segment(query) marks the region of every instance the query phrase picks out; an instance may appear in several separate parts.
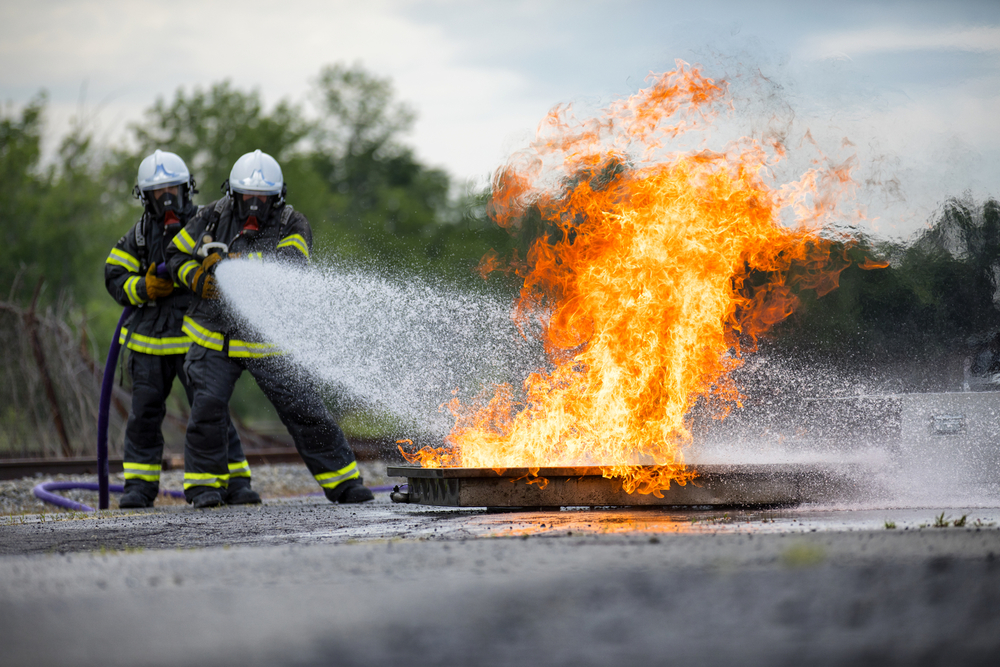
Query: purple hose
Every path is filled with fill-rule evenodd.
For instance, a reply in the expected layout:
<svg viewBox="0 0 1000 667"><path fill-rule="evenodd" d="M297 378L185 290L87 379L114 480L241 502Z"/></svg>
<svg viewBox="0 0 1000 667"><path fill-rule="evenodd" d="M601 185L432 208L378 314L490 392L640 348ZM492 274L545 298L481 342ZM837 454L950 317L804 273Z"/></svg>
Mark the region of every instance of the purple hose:
<svg viewBox="0 0 1000 667"><path fill-rule="evenodd" d="M77 489L94 491L99 489L99 483L77 482L64 482L53 481L37 484L32 490L33 494L44 502L74 511L91 512L96 511L92 507L71 500L51 492ZM182 491L170 490L160 490L159 495L182 499L186 497ZM369 487L373 493L386 493L392 490L392 486ZM121 485L109 485L107 490L117 493L122 493L125 488ZM323 492L307 494L311 496L322 496Z"/></svg>
<svg viewBox="0 0 1000 667"><path fill-rule="evenodd" d="M100 490L100 483L72 482L61 482L54 481L41 483L35 486L32 491L36 497L50 504L76 511L91 512L96 511L91 507L68 499L51 492L56 491L77 489L88 490ZM185 498L182 491L162 490L159 494L176 498ZM116 493L120 493L124 490L122 485L110 485L105 488Z"/></svg>
<svg viewBox="0 0 1000 667"><path fill-rule="evenodd" d="M126 306L123 310L114 333L109 350L102 380L102 385L99 405L98 424L97 459L99 502L99 509L109 509L108 466L108 449L107 445L110 404L114 381L115 369L121 346L120 335L124 323L134 310L134 306ZM162 276L167 273L166 263L157 264L157 274Z"/></svg>
<svg viewBox="0 0 1000 667"><path fill-rule="evenodd" d="M115 368L121 347L120 338L121 330L125 322L134 310L133 306L127 306L123 310L114 333L109 350L102 381L102 386L99 405L98 426L97 457L99 504L100 509L108 509L109 505L108 430L110 402L114 384ZM85 511L93 511L92 508L86 507ZM35 486L36 496L39 488Z"/></svg>

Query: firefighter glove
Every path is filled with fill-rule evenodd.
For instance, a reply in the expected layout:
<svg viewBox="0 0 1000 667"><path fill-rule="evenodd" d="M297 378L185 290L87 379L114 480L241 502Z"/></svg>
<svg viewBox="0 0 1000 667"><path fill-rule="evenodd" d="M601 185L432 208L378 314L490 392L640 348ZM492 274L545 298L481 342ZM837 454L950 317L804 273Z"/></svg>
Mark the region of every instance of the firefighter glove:
<svg viewBox="0 0 1000 667"><path fill-rule="evenodd" d="M174 289L173 281L169 278L162 278L157 275L157 268L155 264L151 264L145 276L145 288L148 299L153 300L170 295Z"/></svg>
<svg viewBox="0 0 1000 667"><path fill-rule="evenodd" d="M222 255L218 253L212 253L204 259L201 266L196 270L192 280L192 290L203 299L218 299L218 292L213 274L214 266L222 259Z"/></svg>

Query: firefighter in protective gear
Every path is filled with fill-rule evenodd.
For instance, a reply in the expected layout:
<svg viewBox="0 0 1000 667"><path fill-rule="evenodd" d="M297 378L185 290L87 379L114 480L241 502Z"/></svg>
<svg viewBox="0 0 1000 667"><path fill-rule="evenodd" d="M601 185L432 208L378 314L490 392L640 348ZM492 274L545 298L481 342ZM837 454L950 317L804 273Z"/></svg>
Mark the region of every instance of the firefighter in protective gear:
<svg viewBox="0 0 1000 667"><path fill-rule="evenodd" d="M120 342L130 350L129 367L133 387L131 412L126 427L124 447L125 490L118 505L123 508L151 507L158 493L164 443L161 428L166 411L165 403L176 377L180 379L190 403L193 394L182 365L191 341L182 331L183 316L192 300L192 294L186 287L175 284L168 274L158 275L157 267L165 262L167 246L199 209L190 200L195 184L182 158L172 153L158 150L140 162L134 195L145 205L142 217L117 243L105 262L105 282L109 292L120 305L136 307L122 329ZM235 429L227 415L226 428L229 456L227 464L231 478L241 480L230 487L231 492L226 501L232 504L259 503L261 498L250 487L250 471Z"/></svg>
<svg viewBox="0 0 1000 667"><path fill-rule="evenodd" d="M221 494L232 481L226 458L225 416L235 383L244 370L249 372L275 407L305 463L331 502L355 503L373 499L371 491L364 486L354 456L346 437L323 403L316 389L302 380L293 381L291 369L279 350L242 324L214 288L214 272L221 262L275 260L294 266L307 265L312 243L311 229L306 218L284 202L285 188L280 167L271 156L258 151L241 156L234 166L223 188L226 196L204 207L173 240L167 251L168 265L175 281L196 293L184 320L183 330L193 341L184 363L194 394L185 445L185 495L197 507L210 507L222 502ZM227 254L210 255L208 248L225 245Z"/></svg>

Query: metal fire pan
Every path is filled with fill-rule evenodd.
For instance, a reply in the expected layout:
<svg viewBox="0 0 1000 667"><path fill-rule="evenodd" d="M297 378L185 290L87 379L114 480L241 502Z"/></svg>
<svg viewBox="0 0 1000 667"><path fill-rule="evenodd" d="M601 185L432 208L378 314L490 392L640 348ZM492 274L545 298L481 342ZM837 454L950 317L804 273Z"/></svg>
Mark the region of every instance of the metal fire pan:
<svg viewBox="0 0 1000 667"><path fill-rule="evenodd" d="M793 505L804 502L828 500L846 495L855 487L854 476L848 468L840 466L745 464L692 466L698 475L694 482L682 486L674 484L662 492L662 498L651 494L625 493L620 480L604 478L599 467L563 467L541 468L532 476L527 468L506 469L500 472L486 468L424 468L409 466L388 466L387 476L407 478L408 490L393 492L393 502L456 507L519 508L581 506L751 506ZM537 477L545 478L546 484L538 483Z"/></svg>

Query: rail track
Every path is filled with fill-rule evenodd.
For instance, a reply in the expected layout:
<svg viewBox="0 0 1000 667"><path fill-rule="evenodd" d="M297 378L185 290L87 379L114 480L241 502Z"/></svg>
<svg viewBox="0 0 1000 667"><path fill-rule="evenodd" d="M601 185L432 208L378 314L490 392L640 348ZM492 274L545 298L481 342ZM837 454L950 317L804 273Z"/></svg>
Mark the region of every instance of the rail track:
<svg viewBox="0 0 1000 667"><path fill-rule="evenodd" d="M18 479L37 475L76 474L97 474L97 461L95 457L76 457L0 459L0 480ZM274 447L261 449L245 449L246 457L251 466L271 464L303 462L294 447ZM387 445L384 441L352 440L352 445L357 459L362 461L377 460L400 463L402 459L392 445ZM183 469L184 461L182 456L168 455L163 458L163 470ZM122 458L110 458L109 463L109 472L122 472Z"/></svg>

